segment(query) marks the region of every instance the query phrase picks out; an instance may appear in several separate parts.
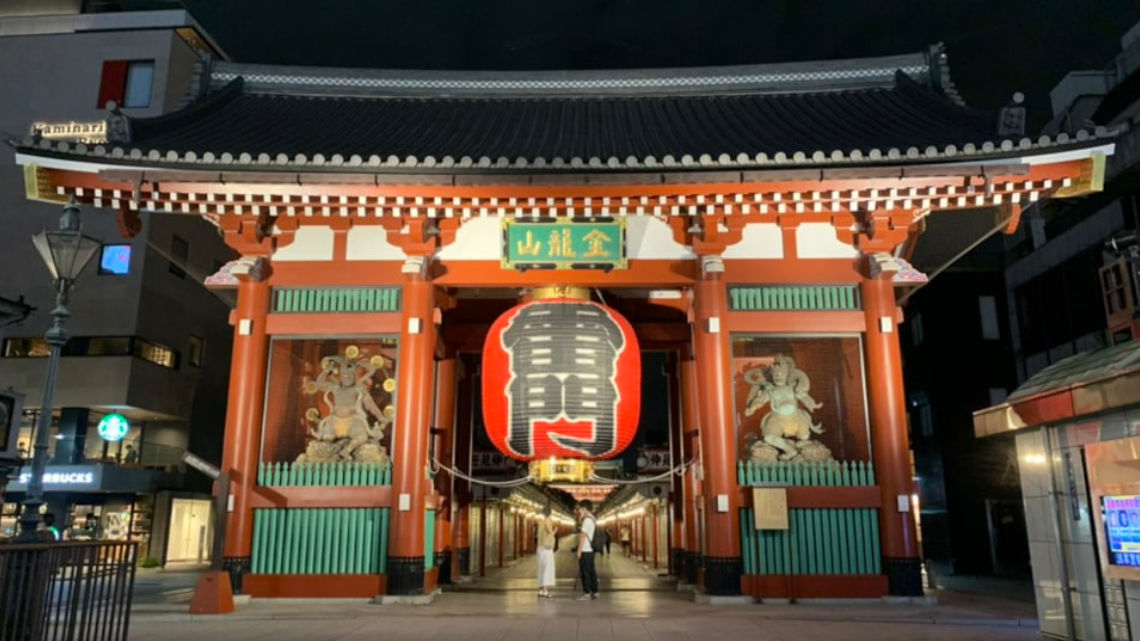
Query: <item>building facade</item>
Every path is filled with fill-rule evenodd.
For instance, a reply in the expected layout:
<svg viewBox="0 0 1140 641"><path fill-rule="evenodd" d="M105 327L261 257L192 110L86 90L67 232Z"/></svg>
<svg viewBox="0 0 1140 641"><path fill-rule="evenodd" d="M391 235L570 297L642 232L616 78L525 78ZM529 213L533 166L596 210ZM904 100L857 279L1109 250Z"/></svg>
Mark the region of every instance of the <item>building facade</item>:
<svg viewBox="0 0 1140 641"><path fill-rule="evenodd" d="M1122 52L1102 70L1071 72L1052 92L1055 116L1046 131L1063 133L1088 121L1120 131L1114 156L1107 158L1104 191L1084 201L1046 203L1032 212L1013 246L1016 258L1005 271L1015 362L1020 383L1005 401L991 403L974 414L974 433L984 441L1015 439L1040 629L1048 635L1063 638L1124 640L1140 637L1140 590L1127 529L1133 504L1117 497L1133 495L1140 478L1127 451L1135 447L1140 422L1135 380L1139 355L1140 248L1137 238L1138 195L1135 178L1140 159L1140 29L1137 24L1122 39Z"/></svg>
<svg viewBox="0 0 1140 641"><path fill-rule="evenodd" d="M210 224L185 217L154 215L145 222L84 215L84 232L105 243L75 285L69 307L71 340L65 348L55 396L46 499L59 527L69 536L141 540L142 555L164 560L199 561L202 528L210 528L208 481L185 473L181 456L188 448L216 461L220 455L231 338L227 300L202 288L201 280L233 256ZM134 117L158 117L182 107L190 92L195 63L201 56L221 54L198 24L184 11L83 13L78 3L8 4L0 13L0 79L10 93L0 110L0 130L73 144L94 144L106 139L105 123L109 104ZM8 157L0 161L0 202L5 232L0 261L0 296L33 308L25 319L0 326L0 388L22 393L24 411L15 428L15 455L28 457L43 391L48 349L43 338L54 302L50 279L32 245L31 235L56 226L59 205L28 201L22 190L27 172ZM18 473L5 490L0 536L13 536L24 482ZM132 428L121 441L105 441L96 430L101 418L114 412L127 418Z"/></svg>
<svg viewBox="0 0 1140 641"><path fill-rule="evenodd" d="M457 73L272 67L213 61L200 65L190 106L157 119L110 113L108 143L82 145L30 138L16 143L29 197L59 202L72 196L101 215L133 222L149 211L210 220L240 257L206 280L237 295L223 474L231 496L224 553L234 588L257 596L408 595L430 593L443 577L471 571L473 535L526 526L526 496L497 488L474 491L470 483L475 426L511 430L502 454L525 460L552 443L581 453L548 465L558 475L596 481L581 459L609 457L634 383L618 383L625 348L667 352L670 465L684 470L646 505L627 493L604 503L600 520L638 531L645 550L669 546L672 570L712 595L770 598L921 595L920 554L912 509L912 473L900 352L900 293L926 277L912 265L922 249L996 225L1012 232L1026 203L1093 192L1111 143L1105 130L1031 140L1019 134L1020 112L989 113L965 107L949 80L945 53L936 48L918 54L823 63L619 72ZM520 388L487 353L513 353L515 336L532 343L529 362L510 360L510 374L542 380ZM530 400L509 410L532 421L504 425L488 405L502 389ZM515 467L520 485L539 479L545 462ZM496 493L514 506L492 506Z"/></svg>

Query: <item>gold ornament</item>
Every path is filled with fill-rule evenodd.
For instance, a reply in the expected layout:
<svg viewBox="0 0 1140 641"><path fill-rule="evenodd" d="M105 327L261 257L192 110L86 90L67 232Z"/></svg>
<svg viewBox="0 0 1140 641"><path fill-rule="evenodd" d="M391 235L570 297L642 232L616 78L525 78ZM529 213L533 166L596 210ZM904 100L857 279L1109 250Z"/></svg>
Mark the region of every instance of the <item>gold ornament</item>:
<svg viewBox="0 0 1140 641"><path fill-rule="evenodd" d="M311 407L306 410L305 414L305 418L309 421L313 422L317 422L320 418L320 413L318 409Z"/></svg>
<svg viewBox="0 0 1140 641"><path fill-rule="evenodd" d="M394 417L395 413L395 409L393 405L387 405L383 410L384 415L388 417Z"/></svg>
<svg viewBox="0 0 1140 641"><path fill-rule="evenodd" d="M375 367L380 368L384 366L385 362L383 357L379 355L375 355L371 357L369 362Z"/></svg>
<svg viewBox="0 0 1140 641"><path fill-rule="evenodd" d="M313 394L317 393L318 389L317 382L310 380L305 382L303 390L307 394Z"/></svg>
<svg viewBox="0 0 1140 641"><path fill-rule="evenodd" d="M388 378L383 381L382 387L384 391L390 393L394 391L396 387L396 380L392 378Z"/></svg>
<svg viewBox="0 0 1140 641"><path fill-rule="evenodd" d="M359 347L355 345L349 345L345 350L346 357L350 359L354 359L358 357L360 353Z"/></svg>

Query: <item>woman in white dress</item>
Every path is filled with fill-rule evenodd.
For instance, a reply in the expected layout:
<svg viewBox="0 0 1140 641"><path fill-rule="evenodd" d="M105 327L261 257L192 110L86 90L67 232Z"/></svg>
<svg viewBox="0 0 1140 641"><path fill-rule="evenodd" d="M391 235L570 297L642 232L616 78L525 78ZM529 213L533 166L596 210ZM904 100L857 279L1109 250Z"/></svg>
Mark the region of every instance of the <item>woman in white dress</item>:
<svg viewBox="0 0 1140 641"><path fill-rule="evenodd" d="M556 538L556 528L551 515L551 508L548 506L544 508L542 518L538 521L537 552L538 584L539 588L538 593L539 598L552 598L549 588L555 587L555 569L554 550Z"/></svg>

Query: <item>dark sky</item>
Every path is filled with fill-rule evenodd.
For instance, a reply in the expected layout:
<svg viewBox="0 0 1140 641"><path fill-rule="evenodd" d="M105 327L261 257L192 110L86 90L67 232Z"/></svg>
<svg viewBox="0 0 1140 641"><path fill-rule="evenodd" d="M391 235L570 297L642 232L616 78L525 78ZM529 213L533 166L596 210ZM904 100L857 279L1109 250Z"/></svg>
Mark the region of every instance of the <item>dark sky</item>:
<svg viewBox="0 0 1140 641"><path fill-rule="evenodd" d="M226 50L237 61L308 65L440 69L534 69L690 66L842 58L914 52L940 40L948 45L953 79L969 104L992 109L1004 105L1016 89L1028 94L1031 119L1039 124L1049 118L1048 90L1069 70L1101 68L1120 51L1119 37L1140 18L1140 3L1136 0L748 0L572 0L518 0L490 2L475 0L182 0Z"/></svg>

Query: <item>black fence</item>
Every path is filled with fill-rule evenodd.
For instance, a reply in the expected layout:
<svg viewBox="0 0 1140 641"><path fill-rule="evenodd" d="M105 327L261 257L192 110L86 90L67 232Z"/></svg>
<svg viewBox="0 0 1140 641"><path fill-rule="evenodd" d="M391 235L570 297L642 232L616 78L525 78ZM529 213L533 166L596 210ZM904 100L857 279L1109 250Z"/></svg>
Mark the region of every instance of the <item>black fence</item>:
<svg viewBox="0 0 1140 641"><path fill-rule="evenodd" d="M122 542L92 542L58 542L23 544L0 544L0 641L124 641L127 637L138 544Z"/></svg>

